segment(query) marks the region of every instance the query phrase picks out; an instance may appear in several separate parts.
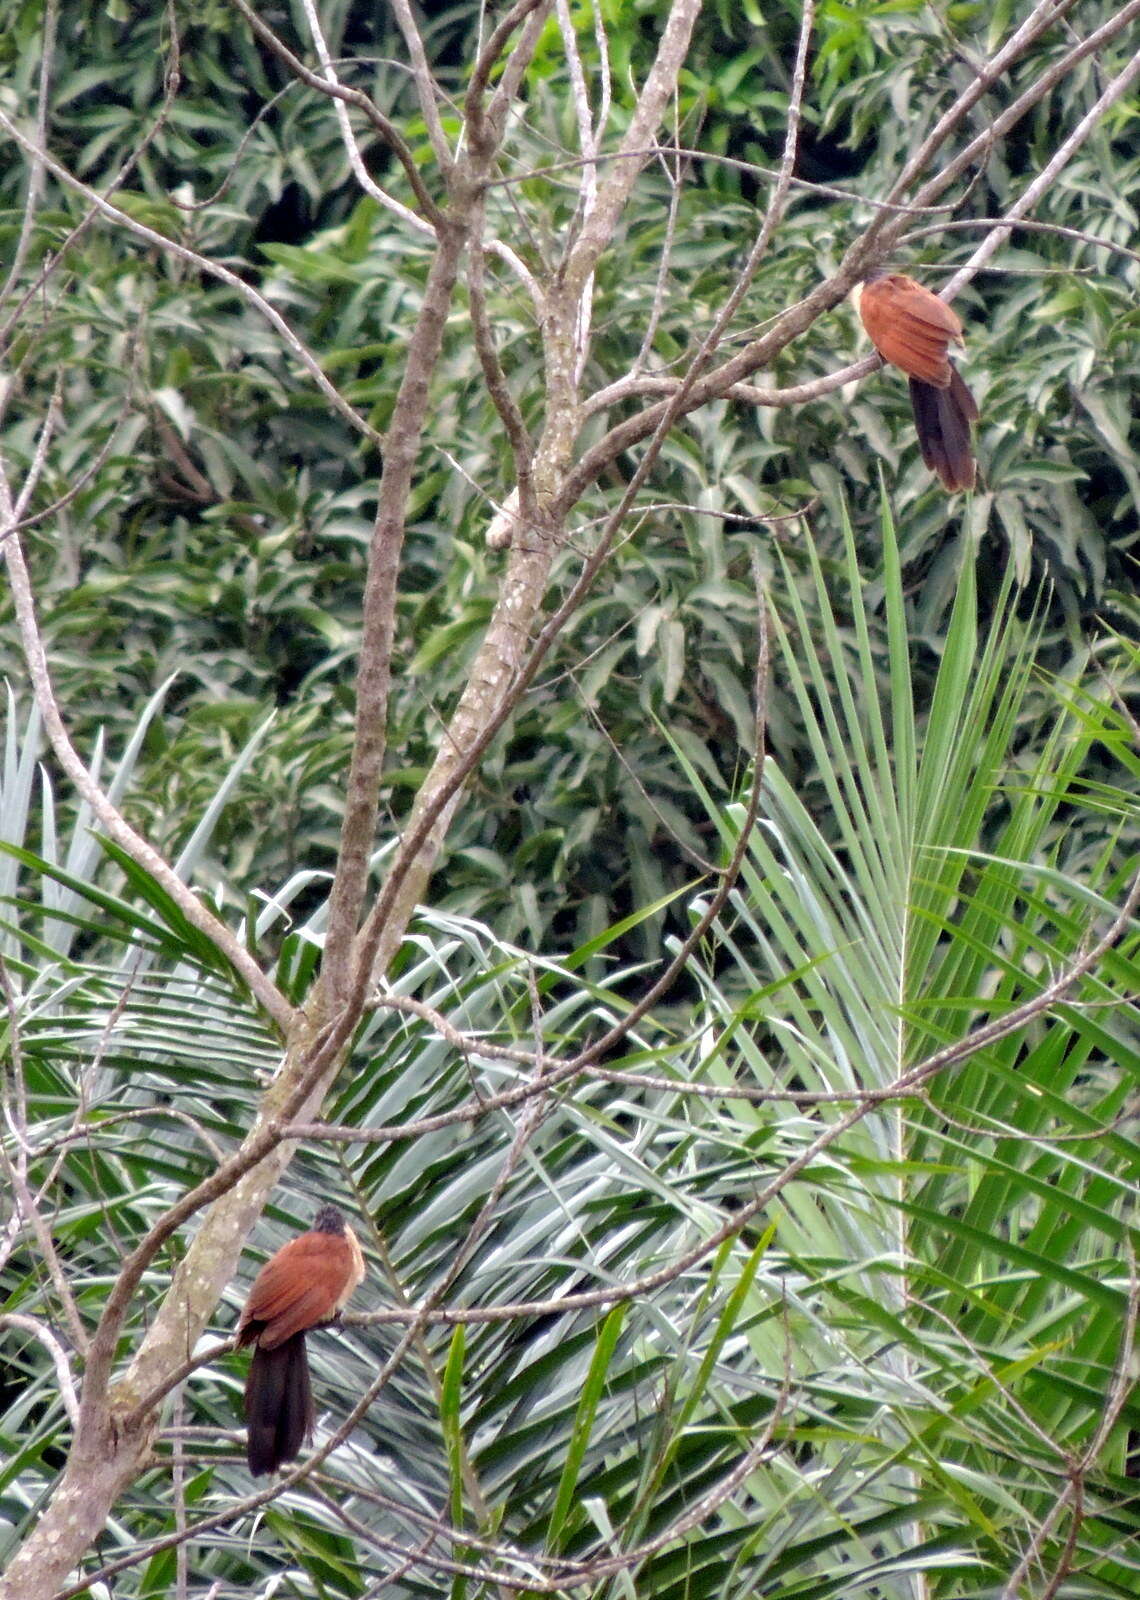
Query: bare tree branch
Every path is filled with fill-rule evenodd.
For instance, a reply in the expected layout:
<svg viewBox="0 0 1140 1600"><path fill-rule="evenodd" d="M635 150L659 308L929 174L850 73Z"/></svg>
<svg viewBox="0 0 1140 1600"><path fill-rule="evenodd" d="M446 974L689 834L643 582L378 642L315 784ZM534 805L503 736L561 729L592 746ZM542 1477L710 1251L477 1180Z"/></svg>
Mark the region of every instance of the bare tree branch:
<svg viewBox="0 0 1140 1600"><path fill-rule="evenodd" d="M46 168L42 156L34 156L29 163L29 174L19 233L12 254L7 275L0 292L0 306L6 302L19 282L32 238L36 215L43 192ZM41 150L46 148L47 138L50 81L53 72L58 20L58 0L45 0L42 15L41 37L42 41L36 108L34 144Z"/></svg>
<svg viewBox="0 0 1140 1600"><path fill-rule="evenodd" d="M687 52L691 34L700 10L699 0L678 0L670 8L652 69L638 97L635 112L619 145L619 154L633 157L615 162L599 186L596 201L565 261L563 277L567 293L577 301L603 250L608 246L642 164L647 159L645 151L653 144Z"/></svg>
<svg viewBox="0 0 1140 1600"><path fill-rule="evenodd" d="M538 10L547 8L550 0L516 0L507 14L501 18L480 50L469 81L464 107L468 138L481 161L489 156L494 145L501 136L501 128L490 122L484 103L491 73L501 58L513 33ZM529 49L533 47L533 32L525 36L524 59L529 59Z"/></svg>
<svg viewBox="0 0 1140 1600"><path fill-rule="evenodd" d="M314 11L307 12L322 61L323 75L313 72L284 43L245 0L231 0L253 31L301 82L338 102L341 129L357 178L373 197L413 226L423 230L423 222L371 181L364 170L343 108L350 105L360 110L396 155L427 222L434 231L439 229L443 215L422 180L412 153L394 125L363 92L343 85L337 81Z"/></svg>
<svg viewBox="0 0 1140 1600"><path fill-rule="evenodd" d="M379 783L385 749L396 595L406 507L427 412L430 380L440 353L445 322L467 233L469 215L462 220L450 220L443 229L412 338L387 440L364 593L354 739L336 873L330 896L324 970L330 1003L354 1026L354 1021L343 1009L348 996L348 959L366 892L378 805Z"/></svg>
<svg viewBox="0 0 1140 1600"><path fill-rule="evenodd" d="M1106 113L1125 93L1140 73L1140 51L1138 51L1108 85L1040 172L1011 207L1005 218L985 236L971 257L948 282L943 293L945 299L952 299L955 291L972 277L1008 238L1018 220L1035 206L1082 145L1100 125Z"/></svg>
<svg viewBox="0 0 1140 1600"><path fill-rule="evenodd" d="M40 149L4 112L0 110L0 128L33 158L40 157L45 166L62 184L87 200L99 214L163 254L172 255L195 269L224 282L264 318L306 369L327 400L353 429L376 443L381 442L370 424L355 411L323 372L315 358L276 309L255 289L227 267L146 226L112 204L76 177L48 152Z"/></svg>
<svg viewBox="0 0 1140 1600"><path fill-rule="evenodd" d="M206 935L237 973L276 1026L286 1031L294 1015L292 1008L229 929L207 910L193 891L173 872L161 855L128 824L91 775L68 736L54 694L48 664L36 620L30 580L18 538L4 542L14 603L29 671L43 723L62 768L107 831L108 835L161 884L193 926ZM0 534L15 513L7 480L0 463Z"/></svg>
<svg viewBox="0 0 1140 1600"><path fill-rule="evenodd" d="M78 1404L75 1386L67 1356L61 1344L49 1328L36 1318L17 1312L0 1312L0 1329L7 1328L15 1329L28 1334L40 1342L48 1352L54 1367L61 1400L66 1414L73 1427L78 1423Z"/></svg>
<svg viewBox="0 0 1140 1600"><path fill-rule="evenodd" d="M454 158L441 121L437 101L437 88L426 53L420 32L408 0L392 0L392 9L407 48L420 108L439 170L445 179L450 177Z"/></svg>

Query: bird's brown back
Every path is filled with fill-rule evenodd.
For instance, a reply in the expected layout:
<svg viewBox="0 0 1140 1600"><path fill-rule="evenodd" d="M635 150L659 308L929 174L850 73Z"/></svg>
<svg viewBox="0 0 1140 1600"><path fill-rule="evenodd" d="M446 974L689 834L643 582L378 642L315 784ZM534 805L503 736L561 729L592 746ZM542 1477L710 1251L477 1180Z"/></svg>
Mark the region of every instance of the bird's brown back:
<svg viewBox="0 0 1140 1600"><path fill-rule="evenodd" d="M365 1274L359 1246L350 1228L341 1232L309 1231L288 1242L262 1268L252 1286L238 1325L238 1344L255 1344L272 1350L297 1333L331 1319L341 1310Z"/></svg>
<svg viewBox="0 0 1140 1600"><path fill-rule="evenodd" d="M883 359L898 367L908 375L941 388L947 388L951 381L951 366L948 353L951 343L962 343L962 323L953 309L938 297L911 278L901 274L889 274L869 280L863 287L859 303L860 316L867 334Z"/></svg>

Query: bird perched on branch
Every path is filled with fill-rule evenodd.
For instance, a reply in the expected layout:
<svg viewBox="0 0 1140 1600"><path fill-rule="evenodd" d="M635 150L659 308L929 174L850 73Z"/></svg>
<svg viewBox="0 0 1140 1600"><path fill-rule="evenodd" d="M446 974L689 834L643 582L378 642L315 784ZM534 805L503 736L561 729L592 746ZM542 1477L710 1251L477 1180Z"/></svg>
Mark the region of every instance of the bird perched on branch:
<svg viewBox="0 0 1140 1600"><path fill-rule="evenodd" d="M962 324L952 307L908 276L884 271L870 274L862 285L856 301L863 326L881 358L908 374L913 413L922 457L927 468L935 472L948 492L975 487L976 465L972 451L971 428L979 414L974 398L948 355L951 343L963 344Z"/></svg>
<svg viewBox="0 0 1140 1600"><path fill-rule="evenodd" d="M366 1274L359 1242L336 1207L327 1206L318 1211L312 1229L287 1242L258 1272L238 1323L237 1343L254 1347L245 1390L248 1466L254 1477L270 1472L296 1457L313 1430L314 1416L304 1332L335 1319Z"/></svg>

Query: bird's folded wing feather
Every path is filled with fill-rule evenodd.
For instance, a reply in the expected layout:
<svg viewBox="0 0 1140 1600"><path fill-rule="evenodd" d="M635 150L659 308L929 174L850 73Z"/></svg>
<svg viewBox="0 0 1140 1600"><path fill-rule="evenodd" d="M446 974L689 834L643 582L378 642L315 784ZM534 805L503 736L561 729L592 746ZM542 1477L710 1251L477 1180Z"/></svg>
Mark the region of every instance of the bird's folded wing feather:
<svg viewBox="0 0 1140 1600"><path fill-rule="evenodd" d="M951 341L961 342L962 325L955 312L936 296L905 277L896 275L866 288L860 308L866 331L883 359L897 366L910 376L942 388L949 386L951 370L947 352Z"/></svg>
<svg viewBox="0 0 1140 1600"><path fill-rule="evenodd" d="M346 1291L358 1282L354 1253L344 1235L304 1234L287 1245L263 1267L253 1285L241 1319L242 1328L253 1321L266 1324L256 1342L270 1350L297 1333L331 1318L347 1298Z"/></svg>

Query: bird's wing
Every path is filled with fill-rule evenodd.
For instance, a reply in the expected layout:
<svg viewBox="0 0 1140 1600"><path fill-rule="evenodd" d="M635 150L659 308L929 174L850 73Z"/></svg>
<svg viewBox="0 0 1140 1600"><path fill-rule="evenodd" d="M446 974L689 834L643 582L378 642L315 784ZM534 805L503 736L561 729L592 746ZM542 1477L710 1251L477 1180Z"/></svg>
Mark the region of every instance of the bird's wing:
<svg viewBox="0 0 1140 1600"><path fill-rule="evenodd" d="M951 307L909 277L896 274L866 284L860 302L860 314L869 337L883 359L897 366L910 376L943 389L951 383L951 368L947 352L951 341L961 342L962 324Z"/></svg>
<svg viewBox="0 0 1140 1600"><path fill-rule="evenodd" d="M265 1324L256 1341L264 1348L273 1349L298 1332L330 1319L341 1307L358 1281L356 1256L344 1235L309 1231L286 1244L263 1267L254 1282L240 1320L239 1330L254 1322Z"/></svg>

